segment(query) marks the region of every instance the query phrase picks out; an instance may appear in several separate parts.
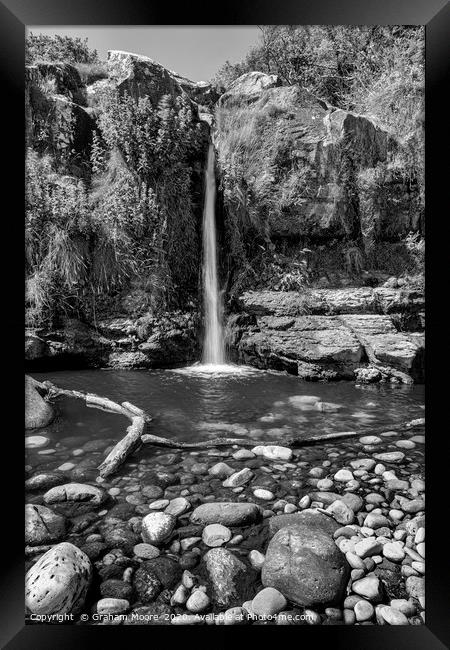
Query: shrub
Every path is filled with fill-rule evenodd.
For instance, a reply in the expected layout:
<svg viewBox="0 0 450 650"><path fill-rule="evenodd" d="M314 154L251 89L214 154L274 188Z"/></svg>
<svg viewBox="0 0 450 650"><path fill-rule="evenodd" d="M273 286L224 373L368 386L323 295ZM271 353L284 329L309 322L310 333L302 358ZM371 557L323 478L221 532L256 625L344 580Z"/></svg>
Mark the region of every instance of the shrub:
<svg viewBox="0 0 450 650"><path fill-rule="evenodd" d="M88 39L82 39L78 37L68 37L70 36L36 34L30 33L26 40L25 58L28 65L43 61L44 62L62 62L75 64L80 63L85 64L98 63L98 54L96 50L91 50L87 45Z"/></svg>

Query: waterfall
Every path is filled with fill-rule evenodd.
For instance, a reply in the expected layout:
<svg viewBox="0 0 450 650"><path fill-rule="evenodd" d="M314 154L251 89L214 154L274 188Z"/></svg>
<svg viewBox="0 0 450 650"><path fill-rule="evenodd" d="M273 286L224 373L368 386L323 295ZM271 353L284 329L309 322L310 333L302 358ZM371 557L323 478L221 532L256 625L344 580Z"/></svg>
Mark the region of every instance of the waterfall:
<svg viewBox="0 0 450 650"><path fill-rule="evenodd" d="M215 210L216 184L215 175L215 155L213 143L210 142L208 151L207 164L205 172L205 198L203 214L203 265L202 270L204 310L204 326L203 363L207 364L218 365L225 363L224 339L223 335L222 318L223 308L218 284L217 269L217 252Z"/></svg>

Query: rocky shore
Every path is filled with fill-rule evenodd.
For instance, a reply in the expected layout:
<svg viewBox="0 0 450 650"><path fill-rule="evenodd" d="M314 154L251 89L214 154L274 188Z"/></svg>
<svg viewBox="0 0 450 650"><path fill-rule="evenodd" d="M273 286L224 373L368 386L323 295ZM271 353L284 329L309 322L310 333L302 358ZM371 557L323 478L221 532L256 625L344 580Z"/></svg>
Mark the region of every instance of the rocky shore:
<svg viewBox="0 0 450 650"><path fill-rule="evenodd" d="M96 468L110 449L112 441L62 438L52 449L29 446L28 453L36 455L27 467L26 492L26 603L28 624L67 613L78 624L226 624L291 624L400 625L424 623L425 524L424 441L423 421L416 421L402 433L390 431L337 444L330 443L296 451L279 446L162 453L152 447L132 457L119 474L106 480L99 478Z"/></svg>

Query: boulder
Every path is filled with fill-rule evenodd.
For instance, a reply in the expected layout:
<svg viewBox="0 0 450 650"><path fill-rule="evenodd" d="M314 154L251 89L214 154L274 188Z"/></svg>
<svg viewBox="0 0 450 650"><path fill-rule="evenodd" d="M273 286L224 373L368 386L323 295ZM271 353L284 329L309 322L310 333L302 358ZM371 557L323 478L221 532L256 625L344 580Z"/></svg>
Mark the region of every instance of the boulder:
<svg viewBox="0 0 450 650"><path fill-rule="evenodd" d="M298 523L281 528L269 542L261 575L262 585L276 588L289 600L296 604L306 607L339 602L347 585L350 569L345 557L341 552L330 535L318 526Z"/></svg>
<svg viewBox="0 0 450 650"><path fill-rule="evenodd" d="M157 546L161 544L171 536L176 524L176 518L172 515L162 512L151 512L143 518L142 523L141 535L144 542Z"/></svg>
<svg viewBox="0 0 450 650"><path fill-rule="evenodd" d="M26 575L25 582L25 603L27 611L33 614L45 615L58 614L77 614L83 607L92 576L92 568L90 560L80 549L68 542L63 542L46 552L31 568Z"/></svg>
<svg viewBox="0 0 450 650"><path fill-rule="evenodd" d="M31 429L42 428L50 424L54 417L54 411L51 405L45 401L39 392L39 382L26 375L25 380L25 429Z"/></svg>
<svg viewBox="0 0 450 650"><path fill-rule="evenodd" d="M297 525L310 529L312 531L316 530L326 534L332 536L339 527L332 517L326 515L315 509L305 509L304 511L288 514L283 514L274 516L269 519L269 535L272 536L286 526Z"/></svg>
<svg viewBox="0 0 450 650"><path fill-rule="evenodd" d="M230 104L235 100L241 101L244 100L251 101L257 99L264 90L276 87L281 85L281 81L277 75L273 74L268 74L256 71L252 71L243 74L231 83L224 94L219 97L218 105Z"/></svg>
<svg viewBox="0 0 450 650"><path fill-rule="evenodd" d="M65 536L66 529L65 517L54 513L48 508L41 505L27 504L25 507L25 543L32 546L44 545L50 543L58 541Z"/></svg>

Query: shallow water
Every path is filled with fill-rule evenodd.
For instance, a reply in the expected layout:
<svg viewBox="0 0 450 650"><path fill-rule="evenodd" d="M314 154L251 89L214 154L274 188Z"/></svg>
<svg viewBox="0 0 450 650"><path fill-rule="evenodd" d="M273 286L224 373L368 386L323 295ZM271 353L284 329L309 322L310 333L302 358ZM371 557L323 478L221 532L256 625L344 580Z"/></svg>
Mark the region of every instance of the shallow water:
<svg viewBox="0 0 450 650"><path fill-rule="evenodd" d="M374 428L383 427L387 430L395 424L424 416L424 386L371 386L357 389L352 382L318 383L305 382L293 376L240 367L238 373L223 372L215 375L197 366L188 371L178 370L144 371L108 371L94 370L35 373L34 377L41 381L48 379L60 387L93 392L118 402L129 401L147 411L154 418L150 431L161 436L183 440L201 440L219 436L238 437L252 437L255 441L273 439L282 443L285 436L309 437L313 435L358 429L363 433ZM120 416L85 407L79 399L59 399L57 419L43 431L32 432L45 435L54 443L67 437L114 440L123 437L128 421Z"/></svg>

